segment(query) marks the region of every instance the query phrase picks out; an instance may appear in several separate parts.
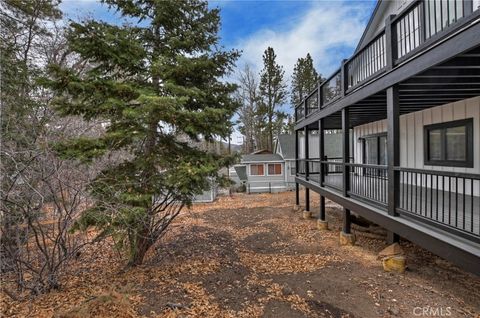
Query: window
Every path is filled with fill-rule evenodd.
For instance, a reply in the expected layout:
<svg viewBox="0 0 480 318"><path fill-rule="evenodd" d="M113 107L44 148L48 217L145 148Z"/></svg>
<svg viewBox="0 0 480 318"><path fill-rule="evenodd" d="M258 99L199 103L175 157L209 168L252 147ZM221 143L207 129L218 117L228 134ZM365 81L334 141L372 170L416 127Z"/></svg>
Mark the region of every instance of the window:
<svg viewBox="0 0 480 318"><path fill-rule="evenodd" d="M264 174L264 165L262 164L251 164L250 167L250 175L255 176L263 176Z"/></svg>
<svg viewBox="0 0 480 318"><path fill-rule="evenodd" d="M268 164L268 175L281 175L282 173L282 165L280 163L276 163L274 164Z"/></svg>
<svg viewBox="0 0 480 318"><path fill-rule="evenodd" d="M473 167L473 118L461 120L443 123L425 126L424 131L424 140L425 144L424 148L425 162L426 165L456 166L459 167Z"/></svg>
<svg viewBox="0 0 480 318"><path fill-rule="evenodd" d="M290 166L290 174L291 176L295 176L296 174L296 166L295 162L292 162Z"/></svg>
<svg viewBox="0 0 480 318"><path fill-rule="evenodd" d="M378 134L370 135L363 137L363 163L373 165L387 165L387 133L380 133ZM365 169L364 172L365 175L380 177L386 178L387 174L387 170L373 169Z"/></svg>
<svg viewBox="0 0 480 318"><path fill-rule="evenodd" d="M364 164L383 165L387 165L387 136L384 132L380 134L372 135L363 137L363 153L364 157L363 160Z"/></svg>

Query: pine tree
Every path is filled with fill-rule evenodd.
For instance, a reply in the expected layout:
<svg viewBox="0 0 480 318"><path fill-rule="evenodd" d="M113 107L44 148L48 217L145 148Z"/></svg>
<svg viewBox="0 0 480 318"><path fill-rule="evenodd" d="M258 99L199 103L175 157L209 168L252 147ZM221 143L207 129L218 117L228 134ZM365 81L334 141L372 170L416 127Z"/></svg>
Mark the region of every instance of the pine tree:
<svg viewBox="0 0 480 318"><path fill-rule="evenodd" d="M256 75L247 63L239 73L238 80L239 87L237 93L237 97L241 105L238 112L238 120L237 122L239 131L244 137L244 153L252 153L255 149L255 142L256 132L259 126L256 120L257 119L256 115L259 99L258 84L258 80Z"/></svg>
<svg viewBox="0 0 480 318"><path fill-rule="evenodd" d="M268 47L263 54L263 62L264 66L261 72L259 89L260 93L260 103L258 111L259 116L263 118L265 138L267 149L271 151L273 150L273 140L274 134L279 132L282 126L286 115L278 109L286 101L287 95L286 85L284 81L284 72L283 67L276 63L276 55L273 48Z"/></svg>
<svg viewBox="0 0 480 318"><path fill-rule="evenodd" d="M314 68L313 61L309 52L305 58L299 58L295 64L292 76L291 93L291 103L293 108L297 106L310 92L314 89L321 77Z"/></svg>
<svg viewBox="0 0 480 318"><path fill-rule="evenodd" d="M100 138L77 138L58 145L57 150L66 157L92 163L106 154L125 153L122 161L103 170L90 186L96 204L88 209L79 223L79 227L95 226L102 230L101 236L112 235L117 243L129 251L129 265L135 266L142 263L148 250L165 232L171 222L192 199L193 195L200 193L209 186L209 178L221 179L218 173L220 167L228 165L233 159L199 149L178 136L185 136L197 142L202 139L212 142L215 137L227 137L230 131L229 121L239 105L230 97L236 86L219 80L230 72L239 55L238 51L224 51L218 47L220 18L218 9L209 9L206 1L196 0L175 1L137 0L104 0L106 4L131 22L122 26L88 19L78 23L71 23L71 30L68 36L70 47L93 66L81 77L71 70L51 66L52 86L63 95L56 100L57 110L65 115L79 115L86 119L102 119L105 123L105 132Z"/></svg>

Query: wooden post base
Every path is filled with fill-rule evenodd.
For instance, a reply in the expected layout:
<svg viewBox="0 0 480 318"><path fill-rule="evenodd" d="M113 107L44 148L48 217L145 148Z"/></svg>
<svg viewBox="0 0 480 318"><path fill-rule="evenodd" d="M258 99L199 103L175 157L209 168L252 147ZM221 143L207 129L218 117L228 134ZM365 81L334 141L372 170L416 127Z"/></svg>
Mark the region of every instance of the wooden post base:
<svg viewBox="0 0 480 318"><path fill-rule="evenodd" d="M296 212L298 212L303 210L303 207L300 205L295 204L293 207L293 211Z"/></svg>
<svg viewBox="0 0 480 318"><path fill-rule="evenodd" d="M325 220L317 220L317 228L320 230L328 230L328 222Z"/></svg>
<svg viewBox="0 0 480 318"><path fill-rule="evenodd" d="M310 211L304 210L302 215L303 217L303 219L311 219L312 217L312 212Z"/></svg>
<svg viewBox="0 0 480 318"><path fill-rule="evenodd" d="M351 246L355 245L355 243L356 239L354 234L348 233L341 231L339 236L340 240L339 241L341 246Z"/></svg>

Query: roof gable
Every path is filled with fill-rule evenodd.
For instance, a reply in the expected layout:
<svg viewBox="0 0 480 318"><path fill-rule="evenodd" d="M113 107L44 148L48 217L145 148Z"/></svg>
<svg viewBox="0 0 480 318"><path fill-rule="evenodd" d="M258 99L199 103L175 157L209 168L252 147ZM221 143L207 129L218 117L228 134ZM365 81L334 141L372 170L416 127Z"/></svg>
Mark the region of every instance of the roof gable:
<svg viewBox="0 0 480 318"><path fill-rule="evenodd" d="M282 134L278 136L277 141L278 145L280 149L280 153L277 151L284 159L295 159L295 136L291 134Z"/></svg>

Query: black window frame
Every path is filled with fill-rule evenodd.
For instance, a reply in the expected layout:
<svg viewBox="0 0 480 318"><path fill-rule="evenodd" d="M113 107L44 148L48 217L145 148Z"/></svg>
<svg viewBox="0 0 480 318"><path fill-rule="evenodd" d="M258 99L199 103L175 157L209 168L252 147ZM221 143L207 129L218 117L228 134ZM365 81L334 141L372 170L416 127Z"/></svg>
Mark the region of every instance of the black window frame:
<svg viewBox="0 0 480 318"><path fill-rule="evenodd" d="M467 119L458 120L428 125L424 126L424 165L437 166L458 167L473 168L474 166L474 157L473 140L474 136L473 131L473 125L474 121L472 117ZM446 129L462 126L465 126L466 130L466 161L450 160L446 160L446 150L447 144L446 133ZM437 130L441 129L441 160L430 160L430 136L429 132L432 130Z"/></svg>
<svg viewBox="0 0 480 318"><path fill-rule="evenodd" d="M367 135L365 135L361 137L360 138L362 142L362 160L363 164L367 164L366 161L366 139L375 138L377 139L377 163L375 164L379 165L380 153L380 138L383 137L387 137L387 132L382 132L373 134ZM388 149L387 151L387 156L388 154Z"/></svg>

